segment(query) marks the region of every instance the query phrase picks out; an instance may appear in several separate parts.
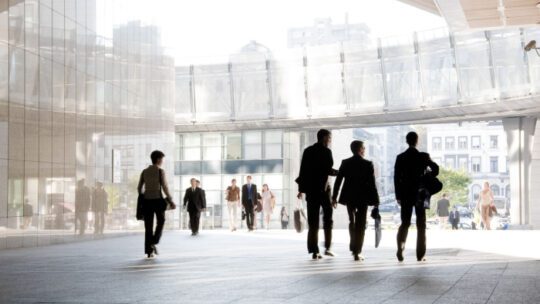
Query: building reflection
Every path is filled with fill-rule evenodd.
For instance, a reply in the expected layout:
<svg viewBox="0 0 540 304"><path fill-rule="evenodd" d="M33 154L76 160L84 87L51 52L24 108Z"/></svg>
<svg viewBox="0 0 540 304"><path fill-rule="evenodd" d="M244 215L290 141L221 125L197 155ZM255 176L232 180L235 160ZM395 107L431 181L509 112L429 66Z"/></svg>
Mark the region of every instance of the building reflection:
<svg viewBox="0 0 540 304"><path fill-rule="evenodd" d="M149 161L149 152L158 148L171 156L174 139L173 95L174 91L174 63L161 43L158 27L140 22L128 22L110 29L109 38L97 35L97 27L109 28L118 22L105 18L97 8L96 0L82 1L0 1L0 248L30 246L62 242L72 237L75 225L77 181L83 180L90 193L97 181L101 181L110 199L106 229L121 230L139 227L140 223L128 221L134 213L133 181ZM94 212L88 209L86 227L93 232L95 220ZM107 1L99 5L113 6L115 1ZM113 159L114 150L119 158Z"/></svg>

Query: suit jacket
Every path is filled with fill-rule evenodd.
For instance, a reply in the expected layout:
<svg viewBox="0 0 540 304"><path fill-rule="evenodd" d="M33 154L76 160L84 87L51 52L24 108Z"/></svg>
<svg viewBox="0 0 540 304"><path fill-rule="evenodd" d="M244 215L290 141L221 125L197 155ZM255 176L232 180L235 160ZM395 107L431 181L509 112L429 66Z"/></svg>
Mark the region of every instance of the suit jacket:
<svg viewBox="0 0 540 304"><path fill-rule="evenodd" d="M335 175L333 167L333 159L331 150L320 143L315 143L315 144L305 149L302 157L299 175L296 180L299 192L304 193L320 193L325 191L329 175Z"/></svg>
<svg viewBox="0 0 540 304"><path fill-rule="evenodd" d="M205 193L203 189L197 187L194 191L191 186L185 190L184 200L183 198L184 204L185 207L187 204L187 210L190 211L199 211L206 208L206 202Z"/></svg>
<svg viewBox="0 0 540 304"><path fill-rule="evenodd" d="M452 223L459 223L460 221L460 216L459 212L452 210L449 215L449 222Z"/></svg>
<svg viewBox="0 0 540 304"><path fill-rule="evenodd" d="M375 181L374 170L373 163L365 159L358 155L354 155L353 157L343 160L336 179L334 185L333 199L337 199L338 195L343 179L345 179L338 202L346 205L348 204L377 205L380 203Z"/></svg>
<svg viewBox="0 0 540 304"><path fill-rule="evenodd" d="M421 180L428 168L431 170L432 176L437 176L439 172L439 167L436 163L432 161L428 153L420 152L415 148L411 147L397 156L394 169L394 184L396 199L402 202L415 204L418 197L418 192L421 185Z"/></svg>
<svg viewBox="0 0 540 304"><path fill-rule="evenodd" d="M241 201L242 199L242 204L244 207L248 205L249 204L249 200L251 200L251 204L254 205L257 203L258 198L257 194L258 194L256 185L252 183L251 186L251 197L249 194L248 187L247 183L242 186L242 194Z"/></svg>

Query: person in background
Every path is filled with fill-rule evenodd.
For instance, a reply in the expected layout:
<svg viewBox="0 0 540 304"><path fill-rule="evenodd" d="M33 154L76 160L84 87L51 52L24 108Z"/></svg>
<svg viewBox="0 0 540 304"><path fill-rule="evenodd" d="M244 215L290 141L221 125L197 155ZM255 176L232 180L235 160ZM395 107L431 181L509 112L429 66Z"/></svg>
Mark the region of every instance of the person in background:
<svg viewBox="0 0 540 304"><path fill-rule="evenodd" d="M237 187L236 183L236 179L231 179L231 186L227 187L226 194L227 205L229 213L229 227L230 231L236 231L237 215L237 211L240 206L240 191L239 187Z"/></svg>
<svg viewBox="0 0 540 304"><path fill-rule="evenodd" d="M88 218L88 212L90 208L91 201L91 197L90 190L85 184L85 179L82 179L77 182L77 185L75 195L75 232L79 229L79 235L83 235L85 234Z"/></svg>
<svg viewBox="0 0 540 304"><path fill-rule="evenodd" d="M257 190L257 186L254 184L252 184L252 178L249 174L246 178L246 183L242 187L242 205L244 209L246 221L246 224L249 232L254 230L255 212L255 206L257 203L258 195Z"/></svg>
<svg viewBox="0 0 540 304"><path fill-rule="evenodd" d="M169 190L167 181L165 171L161 168L165 154L158 150L154 150L150 156L152 164L142 171L137 188L138 194L144 196L143 211L144 215L145 237L144 250L148 257L151 258L158 254L157 245L160 240L164 226L165 220L165 212L168 204L172 210L176 208ZM154 215L156 219L156 226L154 232ZM162 197L164 192L165 198Z"/></svg>
<svg viewBox="0 0 540 304"><path fill-rule="evenodd" d="M92 204L92 210L94 213L94 234L103 234L104 230L105 222L105 215L108 210L108 196L107 192L103 189L103 183L98 181L94 190Z"/></svg>
<svg viewBox="0 0 540 304"><path fill-rule="evenodd" d="M24 199L23 210L23 222L21 226L21 229L27 229L31 224L32 219L34 214L33 210L33 206L29 203L29 199L27 198Z"/></svg>
<svg viewBox="0 0 540 304"><path fill-rule="evenodd" d="M450 204L449 200L447 199L447 195L445 192L437 203L437 213L439 220L439 224L441 229L445 229L448 220Z"/></svg>
<svg viewBox="0 0 540 304"><path fill-rule="evenodd" d="M491 230L490 221L491 223L490 212L490 208L493 203L494 199L492 191L488 182L486 181L482 190L479 195L479 198L477 204L477 208L480 212L483 225L485 230Z"/></svg>
<svg viewBox="0 0 540 304"><path fill-rule="evenodd" d="M334 186L334 191L332 197L333 206L337 204L341 185L344 178L343 188L339 197L339 203L346 205L349 218L349 229L350 239L349 248L355 261L359 261L364 259L361 255L365 234L367 219L367 209L372 204L378 213L379 197L375 180L374 167L372 162L364 159L365 151L365 147L362 141L355 140L351 142L350 147L353 156L342 161Z"/></svg>
<svg viewBox="0 0 540 304"><path fill-rule="evenodd" d="M298 185L298 192L297 199L302 200L302 194L306 195L308 214L308 225L307 248L313 259L317 260L322 258L318 247L319 217L320 209L323 208L323 224L325 236L325 255L334 256L333 252L330 251L333 222L332 217L333 211L333 207L326 190L329 176L337 176L337 170L333 169L333 159L332 152L329 147L332 139L331 132L325 129L320 129L317 133L317 143L308 147L304 150L301 162L299 175L296 181Z"/></svg>
<svg viewBox="0 0 540 304"><path fill-rule="evenodd" d="M275 203L275 197L271 190L269 188L267 184L263 184L263 186L261 196L262 205L263 209L262 211L264 218L264 224L267 230L269 229L270 222L274 207Z"/></svg>
<svg viewBox="0 0 540 304"><path fill-rule="evenodd" d="M416 253L417 261L425 261L426 245L426 215L424 202L419 200L419 191L421 187L421 179L429 168L433 176L437 176L439 172L439 167L436 163L432 161L428 153L420 152L416 149L418 142L418 134L415 132L409 132L406 136L406 141L409 147L407 150L397 156L394 169L394 186L397 203L401 206L401 224L398 230L397 239L397 251L396 256L398 261L402 262L404 258L403 253L411 221L413 209L416 214L417 238Z"/></svg>
<svg viewBox="0 0 540 304"><path fill-rule="evenodd" d="M454 206L450 212L449 217L449 222L451 223L452 229L453 230L458 230L460 221L460 215L458 211L457 206Z"/></svg>
<svg viewBox="0 0 540 304"><path fill-rule="evenodd" d="M183 200L184 206L187 210L189 214L189 218L190 226L192 232L192 236L198 235L200 218L201 213L206 207L206 203L204 190L198 187L197 179L193 178L190 180L191 186L185 190L185 194Z"/></svg>
<svg viewBox="0 0 540 304"><path fill-rule="evenodd" d="M288 228L289 219L289 215L285 207L286 206L283 206L280 213L281 225L284 230Z"/></svg>

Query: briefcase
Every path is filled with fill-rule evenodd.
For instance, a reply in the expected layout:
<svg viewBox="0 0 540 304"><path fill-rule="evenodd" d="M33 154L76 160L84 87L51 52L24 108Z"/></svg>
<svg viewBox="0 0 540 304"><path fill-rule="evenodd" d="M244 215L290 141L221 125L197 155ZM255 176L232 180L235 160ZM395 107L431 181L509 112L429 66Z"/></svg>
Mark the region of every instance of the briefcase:
<svg viewBox="0 0 540 304"><path fill-rule="evenodd" d="M303 209L299 208L297 208L294 212L294 225L297 232L300 233L303 231L305 225L304 223L305 215Z"/></svg>
<svg viewBox="0 0 540 304"><path fill-rule="evenodd" d="M144 200L144 195L139 193L137 201L136 218L138 220L144 220L144 214L143 210Z"/></svg>

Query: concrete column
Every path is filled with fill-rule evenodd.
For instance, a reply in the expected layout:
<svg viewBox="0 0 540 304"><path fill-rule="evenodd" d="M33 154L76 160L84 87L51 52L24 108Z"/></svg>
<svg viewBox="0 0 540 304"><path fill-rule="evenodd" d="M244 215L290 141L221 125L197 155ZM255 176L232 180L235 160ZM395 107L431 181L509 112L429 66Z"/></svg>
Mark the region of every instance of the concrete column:
<svg viewBox="0 0 540 304"><path fill-rule="evenodd" d="M513 226L519 226L530 227L531 223L531 194L531 172L534 137L536 126L536 117L512 117L503 119L503 126L507 136L508 158L508 162L510 178L511 196L511 207L510 211L511 217L511 222Z"/></svg>
<svg viewBox="0 0 540 304"><path fill-rule="evenodd" d="M530 224L536 229L540 229L540 140L536 140L533 145L531 172L531 176L530 203ZM540 135L540 124L536 124L536 133Z"/></svg>

